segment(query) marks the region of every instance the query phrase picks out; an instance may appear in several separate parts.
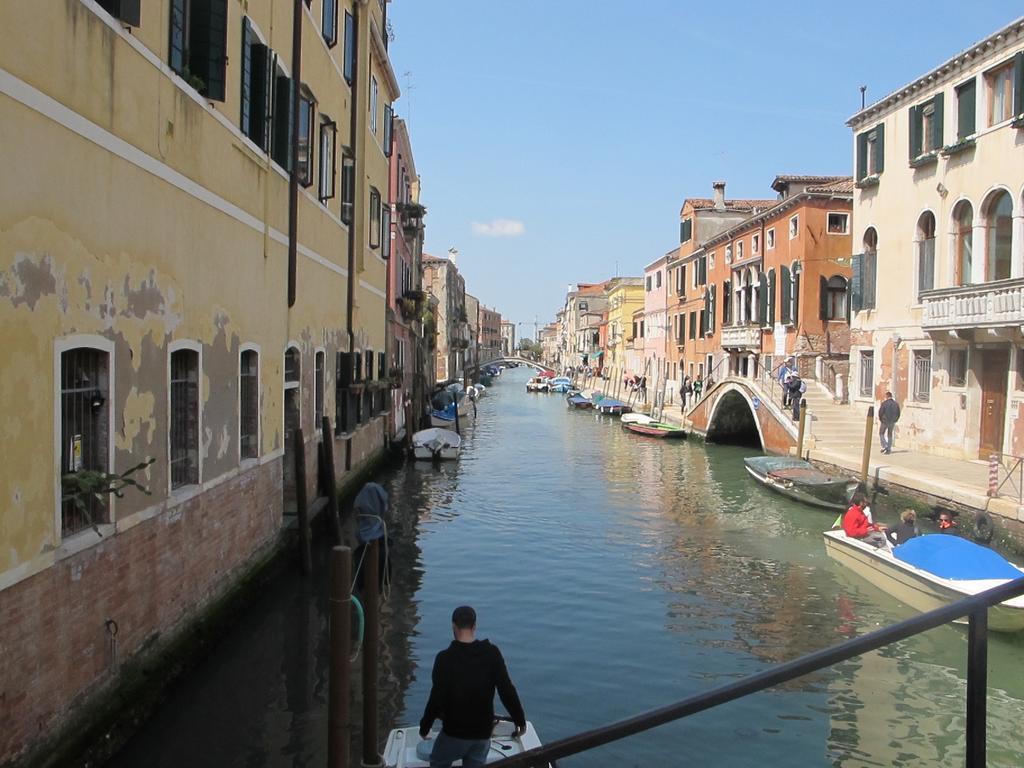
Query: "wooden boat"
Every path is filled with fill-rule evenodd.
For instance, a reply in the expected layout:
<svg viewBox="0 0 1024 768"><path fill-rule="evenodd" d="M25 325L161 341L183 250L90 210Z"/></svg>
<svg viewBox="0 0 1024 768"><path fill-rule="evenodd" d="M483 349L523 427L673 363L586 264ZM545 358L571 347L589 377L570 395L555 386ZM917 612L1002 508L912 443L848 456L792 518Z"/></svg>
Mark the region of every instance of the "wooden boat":
<svg viewBox="0 0 1024 768"><path fill-rule="evenodd" d="M435 460L454 460L458 458L461 446L461 437L456 432L442 428L429 428L414 433L412 438L414 457L418 459Z"/></svg>
<svg viewBox="0 0 1024 768"><path fill-rule="evenodd" d="M677 439L686 438L688 433L684 428L661 422L652 421L646 422L624 422L623 427L630 431L644 436L667 439Z"/></svg>
<svg viewBox="0 0 1024 768"><path fill-rule="evenodd" d="M634 423L639 424L648 424L656 422L654 418L645 414L637 413L624 413L620 419L621 423L626 424Z"/></svg>
<svg viewBox="0 0 1024 768"><path fill-rule="evenodd" d="M579 393L570 393L567 397L567 403L569 407L581 409L587 409L591 408L593 404L591 400Z"/></svg>
<svg viewBox="0 0 1024 768"><path fill-rule="evenodd" d="M556 377L550 380L548 390L549 392L562 393L567 393L572 387L571 379L567 377Z"/></svg>
<svg viewBox="0 0 1024 768"><path fill-rule="evenodd" d="M427 740L421 740L416 726L395 729L390 732L383 753L384 768L428 768L432 749L436 732L430 734ZM485 762L492 763L543 746L532 724L528 720L525 733L520 737L514 737L514 725L504 719L499 719L492 733L490 751Z"/></svg>
<svg viewBox="0 0 1024 768"><path fill-rule="evenodd" d="M600 413L610 415L617 415L630 412L632 409L628 404L611 397L604 397L596 401L594 406Z"/></svg>
<svg viewBox="0 0 1024 768"><path fill-rule="evenodd" d="M548 391L548 380L541 377L532 377L526 384L526 392L544 392Z"/></svg>
<svg viewBox="0 0 1024 768"><path fill-rule="evenodd" d="M745 458L744 463L749 474L765 486L793 499L824 508L845 511L859 482L846 477L827 474L808 462L795 457L773 456L755 456Z"/></svg>
<svg viewBox="0 0 1024 768"><path fill-rule="evenodd" d="M1024 572L992 550L951 534L933 534L916 537L893 549L875 547L859 539L850 538L841 530L830 530L823 533L827 553L835 560L906 605L923 612L941 607L951 602L986 590L1023 576ZM1024 595L1004 602L988 610L988 627L1003 632L1016 632L1024 630Z"/></svg>

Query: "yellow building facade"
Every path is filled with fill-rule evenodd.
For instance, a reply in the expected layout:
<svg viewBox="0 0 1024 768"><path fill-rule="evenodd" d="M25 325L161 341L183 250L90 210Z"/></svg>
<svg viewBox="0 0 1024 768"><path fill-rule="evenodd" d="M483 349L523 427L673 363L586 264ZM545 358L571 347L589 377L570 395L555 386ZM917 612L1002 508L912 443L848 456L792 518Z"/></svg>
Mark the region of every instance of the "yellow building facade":
<svg viewBox="0 0 1024 768"><path fill-rule="evenodd" d="M37 733L58 730L68 719L68 705L117 684L119 664L173 632L243 574L259 554L273 549L293 507L300 482L315 499L322 416L331 419L337 473L356 471L383 448L387 409L385 309L391 104L400 94L387 54L385 2L314 0L297 5L279 0L69 0L62 2L4 4L0 44L0 333L4 354L0 390L8 406L0 424L5 469L0 476L0 615L19 619L0 622L0 648L28 647L50 670L12 654L0 661L0 678L25 698L0 697L0 763L39 745ZM149 461L135 476L152 495L129 489L105 503L72 504L65 497L83 470L118 473ZM295 478L296 429L303 431L307 477ZM117 665L106 657L110 622L119 627ZM290 207L290 171L294 165L297 191ZM44 632L59 617L66 633ZM301 57L292 55L297 18Z"/></svg>
<svg viewBox="0 0 1024 768"><path fill-rule="evenodd" d="M607 300L607 345L604 365L612 374L620 377L625 373L639 373L632 370L629 353L632 349L637 332L634 327L633 316L637 310L643 310L644 304L643 278L628 278L614 278L609 281L605 290L605 296Z"/></svg>

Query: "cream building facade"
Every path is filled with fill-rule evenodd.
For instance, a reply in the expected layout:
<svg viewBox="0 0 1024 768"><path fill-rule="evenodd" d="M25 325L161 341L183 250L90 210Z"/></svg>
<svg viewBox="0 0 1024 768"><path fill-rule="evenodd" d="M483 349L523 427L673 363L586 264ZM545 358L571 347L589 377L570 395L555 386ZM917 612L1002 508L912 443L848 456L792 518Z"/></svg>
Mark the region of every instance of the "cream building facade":
<svg viewBox="0 0 1024 768"><path fill-rule="evenodd" d="M59 734L70 707L117 685L122 663L158 649L276 546L300 487L316 498L318 441L332 439L338 474L357 469L383 449L386 397L385 269L391 104L400 94L387 54L385 2L315 0L298 5L263 0L5 2L0 33L0 116L4 169L0 184L0 337L4 351L1 391L12 408L0 426L5 452L0 484L0 615L20 618L0 623L0 647L32 654L3 653L0 680L22 696L0 698L0 763L43 746L38 734ZM151 460L136 476L153 495L127 489L123 496L79 507L64 497L83 470L119 473ZM294 461L299 428L308 474L296 478ZM108 655L110 626L118 626L118 665ZM331 418L334 434L320 435L321 416ZM301 55L293 51L293 31L299 32Z"/></svg>
<svg viewBox="0 0 1024 768"><path fill-rule="evenodd" d="M863 411L891 390L903 408L895 445L970 459L1002 453L1024 455L1024 350L1024 124L1024 19L1019 19L851 117L855 169L851 343L851 401Z"/></svg>

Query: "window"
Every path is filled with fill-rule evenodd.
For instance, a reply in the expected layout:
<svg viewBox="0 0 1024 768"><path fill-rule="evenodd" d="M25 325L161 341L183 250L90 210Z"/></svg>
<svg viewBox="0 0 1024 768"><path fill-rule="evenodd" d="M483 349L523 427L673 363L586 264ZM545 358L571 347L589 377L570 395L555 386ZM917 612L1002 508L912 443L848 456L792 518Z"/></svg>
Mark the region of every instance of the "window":
<svg viewBox="0 0 1024 768"><path fill-rule="evenodd" d="M303 92L300 96L299 109L298 156L298 174L299 182L305 187L311 186L313 181L312 172L312 163L314 100L303 86Z"/></svg>
<svg viewBox="0 0 1024 768"><path fill-rule="evenodd" d="M1014 66L1012 61L985 74L985 79L988 90L988 126L996 125L1012 117Z"/></svg>
<svg viewBox="0 0 1024 768"><path fill-rule="evenodd" d="M715 253L713 252L706 257L706 265L703 276L704 282L701 284L706 284L706 269L714 269L715 265Z"/></svg>
<svg viewBox="0 0 1024 768"><path fill-rule="evenodd" d="M346 11L344 21L344 47L343 76L347 83L351 86L353 82L355 67L355 29L354 18L350 13Z"/></svg>
<svg viewBox="0 0 1024 768"><path fill-rule="evenodd" d="M689 339L693 341L696 337L697 325L697 315L696 311L691 311L689 314Z"/></svg>
<svg viewBox="0 0 1024 768"><path fill-rule="evenodd" d="M379 191L372 186L370 190L369 215L369 246L374 249L379 248L381 244L381 197Z"/></svg>
<svg viewBox="0 0 1024 768"><path fill-rule="evenodd" d="M863 244L863 252L852 256L851 309L856 312L865 309L873 309L875 305L875 294L877 259L877 234L875 228L871 227L864 233Z"/></svg>
<svg viewBox="0 0 1024 768"><path fill-rule="evenodd" d="M724 258L726 264L731 264L733 260L733 249L731 245L727 245L725 249L725 253Z"/></svg>
<svg viewBox="0 0 1024 768"><path fill-rule="evenodd" d="M655 287L659 289L662 285L662 274L660 270L655 273Z"/></svg>
<svg viewBox="0 0 1024 768"><path fill-rule="evenodd" d="M706 285L707 281L707 256L703 253L697 260L695 264L696 269L695 269L697 280L697 285Z"/></svg>
<svg viewBox="0 0 1024 768"><path fill-rule="evenodd" d="M60 371L61 476L84 470L110 471L109 440L110 419L109 386L109 353L103 350L86 347L80 347L61 352ZM95 523L109 522L109 510L105 501L89 495L84 501L85 511L72 501L61 501L61 535L65 537L86 529Z"/></svg>
<svg viewBox="0 0 1024 768"><path fill-rule="evenodd" d="M322 203L335 196L335 163L334 159L336 148L336 124L325 115L322 115L320 129L319 179L318 196Z"/></svg>
<svg viewBox="0 0 1024 768"><path fill-rule="evenodd" d="M285 384L299 384L301 375L301 360L299 350L295 347L289 347L285 353L284 361L285 365L284 376L284 380Z"/></svg>
<svg viewBox="0 0 1024 768"><path fill-rule="evenodd" d="M383 147L385 156L390 157L392 153L393 133L393 109L390 104L386 104L384 108L383 143Z"/></svg>
<svg viewBox="0 0 1024 768"><path fill-rule="evenodd" d="M986 281L1009 279L1011 274L1012 210L1012 200L1007 192L1002 190L995 193L989 200L985 208L986 242Z"/></svg>
<svg viewBox="0 0 1024 768"><path fill-rule="evenodd" d="M391 255L392 238L391 227L391 207L386 203L382 205L382 220L381 224L382 230L382 258L389 259Z"/></svg>
<svg viewBox="0 0 1024 768"><path fill-rule="evenodd" d="M321 33L328 47L334 47L337 42L337 0L323 0L322 11Z"/></svg>
<svg viewBox="0 0 1024 768"><path fill-rule="evenodd" d="M917 287L918 297L922 292L934 289L935 269L935 218L931 212L925 211L918 220L916 240L918 283Z"/></svg>
<svg viewBox="0 0 1024 768"><path fill-rule="evenodd" d="M274 78L274 109L272 125L271 148L272 159L285 171L291 171L291 136L293 130L291 104L291 93L295 83L278 68Z"/></svg>
<svg viewBox="0 0 1024 768"><path fill-rule="evenodd" d="M378 84L375 76L371 74L370 81L369 99L370 121L370 129L372 133L377 134L378 120L377 122L378 106Z"/></svg>
<svg viewBox="0 0 1024 768"><path fill-rule="evenodd" d="M684 219L680 225L680 243L685 243L690 241L692 237L692 226L693 222L692 219Z"/></svg>
<svg viewBox="0 0 1024 768"><path fill-rule="evenodd" d="M346 150L342 160L341 199L341 220L347 224L351 224L353 219L355 184L355 164L354 159Z"/></svg>
<svg viewBox="0 0 1024 768"><path fill-rule="evenodd" d="M272 56L269 48L260 42L251 26L250 20L246 16L243 20L243 37L241 51L241 107L240 130L256 144L265 151L269 148L269 139L270 135L268 121L272 99L272 85L274 81L272 69Z"/></svg>
<svg viewBox="0 0 1024 768"><path fill-rule="evenodd" d="M225 100L225 75L227 59L227 0L170 0L169 67L201 94L210 99L220 101Z"/></svg>
<svg viewBox="0 0 1024 768"><path fill-rule="evenodd" d="M961 286L970 284L972 273L973 234L973 209L970 202L962 199L954 208L954 285Z"/></svg>
<svg viewBox="0 0 1024 768"><path fill-rule="evenodd" d="M837 275L829 278L820 277L820 309L819 318L828 321L845 321L847 317L847 281L845 277Z"/></svg>
<svg viewBox="0 0 1024 768"><path fill-rule="evenodd" d="M966 387L968 353L966 349L949 349L948 376L948 382L950 387Z"/></svg>
<svg viewBox="0 0 1024 768"><path fill-rule="evenodd" d="M652 289L652 276L647 274L645 281L645 291L649 293Z"/></svg>
<svg viewBox="0 0 1024 768"><path fill-rule="evenodd" d="M872 129L861 133L856 137L857 175L857 181L861 181L868 177L882 173L884 166L884 124L879 124Z"/></svg>
<svg viewBox="0 0 1024 768"><path fill-rule="evenodd" d="M325 376L325 351L317 351L315 355L314 370L314 431L320 430L324 414Z"/></svg>
<svg viewBox="0 0 1024 768"><path fill-rule="evenodd" d="M351 434L355 429L355 417L356 413L355 400L351 387L354 376L354 363L353 354L346 352L337 352L336 357L335 400L335 428L336 434Z"/></svg>
<svg viewBox="0 0 1024 768"><path fill-rule="evenodd" d="M789 219L788 230L789 239L793 239L797 237L799 233L799 215L794 215Z"/></svg>
<svg viewBox="0 0 1024 768"><path fill-rule="evenodd" d="M863 397L873 397L874 350L862 350L859 354L859 395Z"/></svg>
<svg viewBox="0 0 1024 768"><path fill-rule="evenodd" d="M960 141L974 134L976 130L976 81L971 79L956 88L957 104L957 139Z"/></svg>
<svg viewBox="0 0 1024 768"><path fill-rule="evenodd" d="M928 402L930 398L931 356L931 350L913 350L913 399L917 402Z"/></svg>
<svg viewBox="0 0 1024 768"><path fill-rule="evenodd" d="M180 349L171 353L170 360L170 470L172 490L183 486L197 484L199 480L199 353L192 349Z"/></svg>
<svg viewBox="0 0 1024 768"><path fill-rule="evenodd" d="M751 250L752 254L758 254L760 251L760 234L753 234L751 240Z"/></svg>
<svg viewBox="0 0 1024 768"><path fill-rule="evenodd" d="M829 212L827 215L827 232L830 234L845 235L849 233L849 214L844 212Z"/></svg>
<svg viewBox="0 0 1024 768"><path fill-rule="evenodd" d="M944 94L940 92L927 102L909 108L909 157L912 162L916 159L934 152L943 146L943 120Z"/></svg>
<svg viewBox="0 0 1024 768"><path fill-rule="evenodd" d="M775 249L775 230L776 229L772 228L767 230L765 235L766 239L766 249L771 250Z"/></svg>
<svg viewBox="0 0 1024 768"><path fill-rule="evenodd" d="M140 26L140 0L98 0L98 4L113 17L121 21L126 25L136 27Z"/></svg>
<svg viewBox="0 0 1024 768"><path fill-rule="evenodd" d="M240 460L256 458L259 452L259 377L258 352L251 349L241 351L239 375L239 407L240 429L239 436Z"/></svg>
<svg viewBox="0 0 1024 768"><path fill-rule="evenodd" d="M736 243L736 256L737 260L742 260L744 257L744 242L741 240Z"/></svg>

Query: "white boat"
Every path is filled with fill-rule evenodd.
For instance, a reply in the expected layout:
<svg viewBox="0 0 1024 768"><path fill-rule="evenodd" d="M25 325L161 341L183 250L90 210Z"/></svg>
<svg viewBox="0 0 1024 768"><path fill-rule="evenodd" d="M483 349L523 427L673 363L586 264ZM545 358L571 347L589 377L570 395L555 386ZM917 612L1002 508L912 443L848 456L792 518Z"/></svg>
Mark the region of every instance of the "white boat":
<svg viewBox="0 0 1024 768"><path fill-rule="evenodd" d="M951 534L932 534L916 537L893 549L875 547L859 539L849 537L841 530L830 530L823 533L827 553L836 561L905 604L923 612L936 609L962 598L976 594L1024 576L1024 572L992 550ZM988 612L988 627L994 631L1013 632L1024 630L1024 595L991 607Z"/></svg>
<svg viewBox="0 0 1024 768"><path fill-rule="evenodd" d="M393 729L389 735L384 749L383 758L385 768L428 768L430 763L430 755L437 733L432 731L427 740L421 740L416 726ZM513 736L514 724L505 720L499 720L492 731L490 752L485 762L493 763L538 747L542 745L531 723L528 721L525 733L520 737Z"/></svg>
<svg viewBox="0 0 1024 768"><path fill-rule="evenodd" d="M416 432L412 438L414 455L416 459L436 460L454 460L458 458L461 445L461 437L456 432L442 428L433 427Z"/></svg>
<svg viewBox="0 0 1024 768"><path fill-rule="evenodd" d="M653 423L656 421L653 417L639 413L623 413L620 418L621 423L626 424L634 423L635 424L647 425Z"/></svg>
<svg viewBox="0 0 1024 768"><path fill-rule="evenodd" d="M549 380L542 377L533 377L526 383L526 392L547 392L549 387Z"/></svg>

